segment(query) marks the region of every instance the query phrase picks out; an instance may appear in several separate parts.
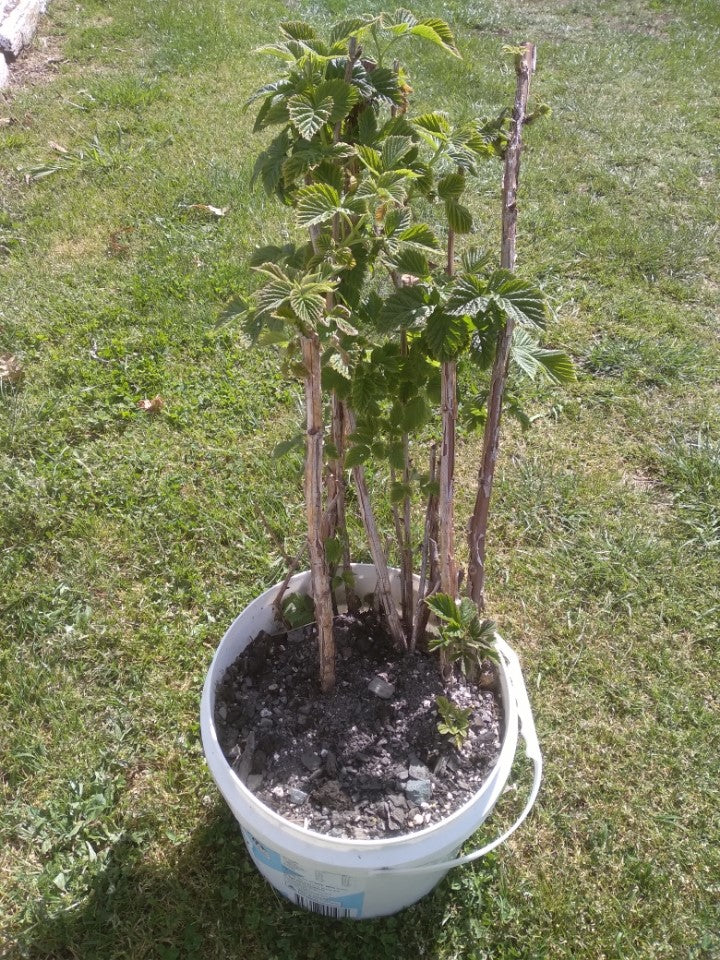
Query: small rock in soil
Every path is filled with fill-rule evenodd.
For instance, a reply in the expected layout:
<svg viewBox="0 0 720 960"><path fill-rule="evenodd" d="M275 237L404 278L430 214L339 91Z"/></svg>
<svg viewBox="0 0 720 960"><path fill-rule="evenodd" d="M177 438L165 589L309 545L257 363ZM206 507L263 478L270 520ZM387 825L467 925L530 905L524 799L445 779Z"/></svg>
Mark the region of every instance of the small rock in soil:
<svg viewBox="0 0 720 960"><path fill-rule="evenodd" d="M288 792L288 798L291 803L298 806L304 804L310 795L297 788L291 788Z"/></svg>
<svg viewBox="0 0 720 960"><path fill-rule="evenodd" d="M420 780L415 779L406 781L404 786L405 792L409 800L417 805L430 800L432 796L432 783L428 780Z"/></svg>
<svg viewBox="0 0 720 960"><path fill-rule="evenodd" d="M409 778L413 780L427 780L430 776L430 772L425 765L418 763L411 763L408 772L409 774Z"/></svg>
<svg viewBox="0 0 720 960"><path fill-rule="evenodd" d="M322 759L317 753L310 751L306 751L302 754L301 758L303 765L311 772L318 770L322 765Z"/></svg>
<svg viewBox="0 0 720 960"><path fill-rule="evenodd" d="M385 680L381 677L375 676L370 682L368 686L369 691L382 699L387 700L391 699L394 695L395 689L394 685Z"/></svg>
<svg viewBox="0 0 720 960"><path fill-rule="evenodd" d="M239 778L243 783L247 783L251 770L255 746L255 735L251 732L248 737L246 744L241 756L233 762L233 766Z"/></svg>

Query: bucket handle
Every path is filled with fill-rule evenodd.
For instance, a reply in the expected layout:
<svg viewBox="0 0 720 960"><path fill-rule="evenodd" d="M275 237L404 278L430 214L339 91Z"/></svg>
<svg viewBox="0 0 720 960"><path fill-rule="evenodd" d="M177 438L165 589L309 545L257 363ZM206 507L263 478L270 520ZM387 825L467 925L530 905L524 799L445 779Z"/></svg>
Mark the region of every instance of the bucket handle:
<svg viewBox="0 0 720 960"><path fill-rule="evenodd" d="M446 861L426 864L417 867L401 868L390 867L375 871L373 873L414 874L434 873L470 863L486 855L508 839L520 826L528 816L538 795L542 774L542 758L529 699L518 657L502 638L496 636L496 648L507 664L511 682L511 688L515 695L518 710L519 732L525 742L525 751L533 766L533 782L526 805L512 826L486 845L466 855Z"/></svg>

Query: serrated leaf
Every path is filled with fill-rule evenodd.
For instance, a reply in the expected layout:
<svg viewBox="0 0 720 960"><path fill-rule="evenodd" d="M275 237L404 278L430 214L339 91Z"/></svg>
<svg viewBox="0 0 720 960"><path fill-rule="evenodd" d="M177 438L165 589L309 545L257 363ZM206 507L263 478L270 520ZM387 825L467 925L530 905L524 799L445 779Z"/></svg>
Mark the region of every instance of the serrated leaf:
<svg viewBox="0 0 720 960"><path fill-rule="evenodd" d="M382 169L382 159L380 153L373 148L365 145L358 144L355 149L358 157L363 165L375 174L379 174Z"/></svg>
<svg viewBox="0 0 720 960"><path fill-rule="evenodd" d="M400 274L408 274L420 278L428 277L429 271L429 267L427 259L423 253L417 249L408 247L400 251L393 259L393 265L396 271Z"/></svg>
<svg viewBox="0 0 720 960"><path fill-rule="evenodd" d="M249 303L242 297L234 297L227 305L219 315L216 323L216 327L222 326L246 315L249 310ZM0 380L6 379L2 374L3 365L2 364L2 356L0 356Z"/></svg>
<svg viewBox="0 0 720 960"><path fill-rule="evenodd" d="M356 410L361 413L373 410L377 402L379 385L368 371L361 368L357 370L352 382L352 392L353 404Z"/></svg>
<svg viewBox="0 0 720 960"><path fill-rule="evenodd" d="M409 286L398 289L394 292L384 301L382 309L377 319L377 327L384 332L389 332L402 329L406 330L422 323L434 309L433 305L427 303L427 297L424 288L417 286Z"/></svg>
<svg viewBox="0 0 720 960"><path fill-rule="evenodd" d="M357 130L357 139L360 144L370 145L375 142L377 135L377 118L375 110L371 107L366 107L359 112Z"/></svg>
<svg viewBox="0 0 720 960"><path fill-rule="evenodd" d="M348 41L351 37L368 29L376 18L368 16L358 16L360 17L348 18L339 22L334 25L330 34L330 42L334 44L340 42Z"/></svg>
<svg viewBox="0 0 720 960"><path fill-rule="evenodd" d="M396 504L403 501L406 495L406 487L400 481L395 481L391 483L389 493L391 503Z"/></svg>
<svg viewBox="0 0 720 960"><path fill-rule="evenodd" d="M457 234L465 234L470 232L472 228L472 216L467 207L453 200L447 200L445 203L445 211L449 226Z"/></svg>
<svg viewBox="0 0 720 960"><path fill-rule="evenodd" d="M289 302L293 310L302 323L315 328L322 318L325 306L325 297L316 293L316 292L299 287L293 290L289 298Z"/></svg>
<svg viewBox="0 0 720 960"><path fill-rule="evenodd" d="M317 35L314 29L306 21L285 21L280 24L281 31L290 39L301 41L317 39Z"/></svg>
<svg viewBox="0 0 720 960"><path fill-rule="evenodd" d="M523 327L514 327L511 351L511 361L529 377L533 379L539 374L551 381L559 384L575 381L575 373L571 359L563 351L543 349Z"/></svg>
<svg viewBox="0 0 720 960"><path fill-rule="evenodd" d="M259 176L266 192L270 194L274 193L278 187L282 173L282 167L285 160L290 143L290 138L287 130L283 130L258 157L254 166L251 182L251 187Z"/></svg>
<svg viewBox="0 0 720 960"><path fill-rule="evenodd" d="M391 23L395 25L399 25L403 24L408 27L411 27L417 24L418 20L411 11L405 8L399 8L394 11Z"/></svg>
<svg viewBox="0 0 720 960"><path fill-rule="evenodd" d="M328 97L333 103L328 122L334 124L344 119L361 99L358 89L342 79L337 78L326 81L318 85L315 94L316 102L324 102Z"/></svg>
<svg viewBox="0 0 720 960"><path fill-rule="evenodd" d="M288 62L294 62L297 58L296 54L297 50L293 51L288 44L278 43L274 43L261 46L252 51L257 54L273 56Z"/></svg>
<svg viewBox="0 0 720 960"><path fill-rule="evenodd" d="M290 118L287 102L282 96L269 99L263 104L258 114L253 129L255 133L274 125L283 125L288 123Z"/></svg>
<svg viewBox="0 0 720 960"><path fill-rule="evenodd" d="M338 537L328 537L324 543L327 561L331 568L336 566L342 558L342 543Z"/></svg>
<svg viewBox="0 0 720 960"><path fill-rule="evenodd" d="M314 177L316 182L327 184L335 189L340 194L344 187L344 178L343 171L337 163L328 161L324 161L315 168Z"/></svg>
<svg viewBox="0 0 720 960"><path fill-rule="evenodd" d="M257 298L258 304L261 310L270 313L277 312L280 308L286 304L292 288L292 284L288 282L278 279L267 284L258 291Z"/></svg>
<svg viewBox="0 0 720 960"><path fill-rule="evenodd" d="M384 223L384 231L388 239L398 233L408 229L411 219L411 211L405 207L396 207L387 212Z"/></svg>
<svg viewBox="0 0 720 960"><path fill-rule="evenodd" d="M245 107L249 107L253 103L262 98L267 96L270 101L274 98L267 95L272 94L285 93L295 90L295 85L288 77L284 77L266 84L254 91L251 95L245 102Z"/></svg>
<svg viewBox="0 0 720 960"><path fill-rule="evenodd" d="M398 166L398 162L414 147L413 140L409 137L397 136L393 135L386 138L382 144L382 162L384 170L391 170Z"/></svg>
<svg viewBox="0 0 720 960"><path fill-rule="evenodd" d="M331 220L335 214L341 210L340 198L337 190L328 184L318 183L303 188L297 192L297 217L298 225L302 227L308 227L320 224Z"/></svg>
<svg viewBox="0 0 720 960"><path fill-rule="evenodd" d="M334 289L334 283L315 274L311 274L294 279L288 298L289 304L295 314L302 324L314 327L322 320L325 311L327 294Z"/></svg>
<svg viewBox="0 0 720 960"><path fill-rule="evenodd" d="M431 228L426 224L420 223L413 225L402 232L398 235L397 239L403 243L432 250L438 249L438 240Z"/></svg>
<svg viewBox="0 0 720 960"><path fill-rule="evenodd" d="M284 597L281 605L283 618L290 628L297 628L313 622L315 619L314 600L309 595L296 593L290 593Z"/></svg>
<svg viewBox="0 0 720 960"><path fill-rule="evenodd" d="M424 334L426 342L431 353L437 360L443 362L455 359L469 340L469 333L467 323L463 317L449 314L438 308L432 314L428 319L425 328Z"/></svg>
<svg viewBox="0 0 720 960"><path fill-rule="evenodd" d="M507 314L512 315L516 323L544 327L547 317L547 308L541 291L536 287L506 270L498 270L491 275L488 281L488 286L498 307Z"/></svg>
<svg viewBox="0 0 720 960"><path fill-rule="evenodd" d="M306 95L296 95L289 99L287 105L290 118L293 124L304 139L309 140L320 130L323 125L329 122L335 104L330 96L316 102Z"/></svg>
<svg viewBox="0 0 720 960"><path fill-rule="evenodd" d="M344 144L323 144L316 141L309 141L301 139L294 142L290 156L283 163L282 171L285 180L291 182L304 176L307 172L316 168L326 160L335 161L342 160L351 155L351 148Z"/></svg>
<svg viewBox="0 0 720 960"><path fill-rule="evenodd" d="M410 33L419 36L432 42L440 46L454 56L461 58L460 53L456 46L454 37L449 26L444 20L437 18L424 18L410 28Z"/></svg>
<svg viewBox="0 0 720 960"><path fill-rule="evenodd" d="M327 364L322 367L321 374L322 389L328 392L335 391L339 398L345 400L349 399L351 385L350 381L336 370Z"/></svg>
<svg viewBox="0 0 720 960"><path fill-rule="evenodd" d="M361 297L368 272L369 253L366 247L359 244L352 247L355 264L352 268L343 271L335 294L341 298L344 303L353 310L357 307Z"/></svg>
<svg viewBox="0 0 720 960"><path fill-rule="evenodd" d="M465 188L465 178L463 174L459 173L450 173L441 179L437 186L437 191L438 195L442 200L449 201L457 200L462 194Z"/></svg>
<svg viewBox="0 0 720 960"><path fill-rule="evenodd" d="M274 244L270 244L259 247L255 247L249 257L249 262L252 267L256 267L268 262L278 262L284 258L285 252L283 248Z"/></svg>
<svg viewBox="0 0 720 960"><path fill-rule="evenodd" d="M447 313L454 315L468 315L472 317L485 310L490 300L490 294L488 290L488 281L472 274L462 274L455 279L445 308Z"/></svg>
<svg viewBox="0 0 720 960"><path fill-rule="evenodd" d="M409 400L403 407L401 418L401 426L404 432L411 432L418 429L426 423L429 418L430 412L424 397L420 395L416 395Z"/></svg>
<svg viewBox="0 0 720 960"><path fill-rule="evenodd" d="M471 335L470 354L471 358L480 370L488 370L492 365L495 354L497 339L497 333L492 327L488 327L482 332L476 331Z"/></svg>
<svg viewBox="0 0 720 960"><path fill-rule="evenodd" d="M355 445L350 448L346 454L345 465L348 469L365 464L372 454L369 446L361 445Z"/></svg>
<svg viewBox="0 0 720 960"><path fill-rule="evenodd" d="M415 126L431 134L444 134L449 132L451 128L448 120L445 114L440 112L430 112L409 120Z"/></svg>
<svg viewBox="0 0 720 960"><path fill-rule="evenodd" d="M378 66L367 72L367 82L372 89L373 93L376 98L389 104L398 104L402 103L402 93L399 86L399 82L397 74L388 68Z"/></svg>
<svg viewBox="0 0 720 960"><path fill-rule="evenodd" d="M330 368L340 375L343 379L348 380L350 379L350 373L349 368L345 360L341 354L335 352L330 357L327 362Z"/></svg>
<svg viewBox="0 0 720 960"><path fill-rule="evenodd" d="M392 171L375 176L365 175L356 193L357 200L370 200L380 204L389 202L401 204L406 198L410 180L403 173Z"/></svg>
<svg viewBox="0 0 720 960"><path fill-rule="evenodd" d="M459 624L459 613L457 603L451 596L441 593L436 593L431 596L425 598L425 603L430 609L441 621L452 624Z"/></svg>
<svg viewBox="0 0 720 960"><path fill-rule="evenodd" d="M470 274L482 274L487 266L491 263L493 256L489 251L474 247L472 247L463 252L461 259L464 271Z"/></svg>

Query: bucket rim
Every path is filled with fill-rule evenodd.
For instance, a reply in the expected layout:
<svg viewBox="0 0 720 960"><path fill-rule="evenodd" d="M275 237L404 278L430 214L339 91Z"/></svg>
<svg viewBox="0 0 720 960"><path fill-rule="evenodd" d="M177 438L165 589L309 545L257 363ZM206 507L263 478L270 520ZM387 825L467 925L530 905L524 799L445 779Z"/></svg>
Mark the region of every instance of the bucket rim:
<svg viewBox="0 0 720 960"><path fill-rule="evenodd" d="M226 800L225 792L216 772L224 778L240 799L265 821L266 829L276 828L300 841L310 841L316 846L326 846L347 852L377 852L382 849L395 849L417 841L423 841L443 832L465 816L484 794L491 792L494 782L506 766L508 775L517 748L519 729L518 710L507 665L501 655L499 659L500 693L503 710L504 727L500 750L482 785L463 805L441 820L413 832L385 838L358 839L349 837L334 837L289 821L264 803L242 782L228 762L220 746L214 719L213 702L217 681L213 674L223 646L232 640L231 634L236 623L255 605L259 607L271 605L280 583L268 588L248 603L232 622L219 643L207 672L201 699L201 738L207 764L218 787ZM354 563L350 567L356 574L375 576L375 565ZM309 580L310 570L297 572L289 581L288 590L295 583ZM398 568L388 568L392 578L400 575ZM457 842L462 843L480 824L467 833ZM419 578L415 574L414 579L417 584Z"/></svg>

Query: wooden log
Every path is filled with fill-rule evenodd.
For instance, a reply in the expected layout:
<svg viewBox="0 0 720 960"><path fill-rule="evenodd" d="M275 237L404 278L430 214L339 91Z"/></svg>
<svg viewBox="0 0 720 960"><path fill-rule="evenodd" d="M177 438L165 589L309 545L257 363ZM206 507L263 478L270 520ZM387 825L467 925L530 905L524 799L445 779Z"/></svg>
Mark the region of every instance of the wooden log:
<svg viewBox="0 0 720 960"><path fill-rule="evenodd" d="M16 58L24 48L30 44L35 34L40 15L45 12L49 0L18 0L17 4L8 14L4 16L0 25L0 52L10 59Z"/></svg>

